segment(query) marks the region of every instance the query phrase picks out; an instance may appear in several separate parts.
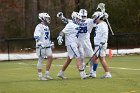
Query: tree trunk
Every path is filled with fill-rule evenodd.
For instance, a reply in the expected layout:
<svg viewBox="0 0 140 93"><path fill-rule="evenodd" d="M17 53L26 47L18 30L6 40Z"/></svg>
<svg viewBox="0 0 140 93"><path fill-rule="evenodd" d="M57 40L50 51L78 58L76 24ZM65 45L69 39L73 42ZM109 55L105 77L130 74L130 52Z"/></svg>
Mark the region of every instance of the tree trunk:
<svg viewBox="0 0 140 93"><path fill-rule="evenodd" d="M38 12L38 0L25 0L25 28L26 36L32 36L32 35L34 31L35 26L37 22Z"/></svg>

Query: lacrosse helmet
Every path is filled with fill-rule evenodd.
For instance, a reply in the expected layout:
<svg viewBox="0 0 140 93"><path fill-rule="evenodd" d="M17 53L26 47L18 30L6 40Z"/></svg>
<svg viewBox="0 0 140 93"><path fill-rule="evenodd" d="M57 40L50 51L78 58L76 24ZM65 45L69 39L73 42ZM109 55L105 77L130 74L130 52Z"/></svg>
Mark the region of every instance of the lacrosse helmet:
<svg viewBox="0 0 140 93"><path fill-rule="evenodd" d="M50 17L48 13L39 13L38 18L42 21L46 21L44 22L50 23Z"/></svg>
<svg viewBox="0 0 140 93"><path fill-rule="evenodd" d="M82 19L82 17L78 14L80 13L76 12L72 11L74 12L71 14L72 19L77 19L75 18Z"/></svg>
<svg viewBox="0 0 140 93"><path fill-rule="evenodd" d="M79 16L86 17L87 17L87 10L85 9L80 9L79 14L81 15Z"/></svg>
<svg viewBox="0 0 140 93"><path fill-rule="evenodd" d="M97 20L100 19L98 20L104 19L104 14L102 12L98 11L96 11L92 16L92 17L94 21L95 24L96 20Z"/></svg>
<svg viewBox="0 0 140 93"><path fill-rule="evenodd" d="M78 14L80 13L76 12L72 11L74 12L71 14L72 19L74 23L78 23L81 19L82 21L82 17Z"/></svg>

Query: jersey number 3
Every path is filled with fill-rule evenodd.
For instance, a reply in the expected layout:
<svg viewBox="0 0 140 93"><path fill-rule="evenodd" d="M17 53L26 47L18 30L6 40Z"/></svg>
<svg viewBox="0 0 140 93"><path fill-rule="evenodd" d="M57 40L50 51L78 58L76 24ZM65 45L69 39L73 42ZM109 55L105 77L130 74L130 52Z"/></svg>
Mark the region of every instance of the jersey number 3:
<svg viewBox="0 0 140 93"><path fill-rule="evenodd" d="M45 40L49 38L49 32L46 31L45 34Z"/></svg>

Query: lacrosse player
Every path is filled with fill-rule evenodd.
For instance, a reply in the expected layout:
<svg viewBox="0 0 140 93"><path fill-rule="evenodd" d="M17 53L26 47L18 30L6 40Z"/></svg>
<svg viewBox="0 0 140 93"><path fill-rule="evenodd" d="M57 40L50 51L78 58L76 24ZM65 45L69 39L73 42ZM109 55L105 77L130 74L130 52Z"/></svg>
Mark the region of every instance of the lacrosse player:
<svg viewBox="0 0 140 93"><path fill-rule="evenodd" d="M108 14L107 13L103 13L98 11L96 12L92 15L94 21L97 25L96 26L94 38L94 45L95 47L94 52L96 52L95 56L94 54L91 60L92 61L94 65L93 66L93 72L91 76L94 77L96 77L96 71L98 63L97 59L99 58L100 61L106 73L103 77L100 78L110 78L112 77L108 69L108 67L107 63L105 59L107 46L108 36L108 26L106 22L105 23L104 19L108 18Z"/></svg>
<svg viewBox="0 0 140 93"><path fill-rule="evenodd" d="M84 56L91 57L92 57L93 53L92 44L91 46L90 38L90 34L93 28L94 26L95 28L95 24L93 23L93 19L87 18L87 11L84 9L80 9L79 14L82 18L82 20L79 24L80 28L77 34L79 43L81 44L80 53L81 57L81 61L84 65ZM59 12L57 16L59 18L66 24L72 20L70 20L64 17L62 12ZM90 75L92 72L92 63L91 61L90 68Z"/></svg>
<svg viewBox="0 0 140 93"><path fill-rule="evenodd" d="M50 76L49 72L50 66L51 68L52 60L53 60L52 57L52 51L51 47L52 45L50 39L50 31L48 25L50 22L50 17L48 13L39 13L39 16L38 16L41 21L42 22L38 24L35 29L34 36L34 37L36 41L36 51L38 58L37 68L38 70L38 79L41 80L45 80L49 79L51 80L54 79ZM48 63L47 61L46 65L46 69L45 74L43 77L42 72L42 66L43 58L45 57L47 56Z"/></svg>
<svg viewBox="0 0 140 93"><path fill-rule="evenodd" d="M82 63L81 62L80 54L79 49L80 45L77 37L76 36L79 29L79 25L77 25L80 21L82 19L80 15L76 12L73 12L71 16L72 17L72 21L68 22L68 23L65 27L60 33L57 39L58 39L58 44L61 45L62 45L63 37L64 34L65 36L65 45L67 48L68 56L66 61L63 66L61 71L59 72L57 76L63 79L67 78L65 77L64 76L64 72L74 57L75 59L76 57L76 61L77 69L78 69L80 73L81 79L84 79L88 77L85 72L83 67L84 67Z"/></svg>

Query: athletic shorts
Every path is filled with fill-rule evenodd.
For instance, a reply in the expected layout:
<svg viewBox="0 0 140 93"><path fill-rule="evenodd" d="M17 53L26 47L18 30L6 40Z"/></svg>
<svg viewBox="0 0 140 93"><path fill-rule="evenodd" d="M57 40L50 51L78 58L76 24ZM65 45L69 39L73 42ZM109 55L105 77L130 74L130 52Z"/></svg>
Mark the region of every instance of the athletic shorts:
<svg viewBox="0 0 140 93"><path fill-rule="evenodd" d="M50 48L36 48L36 52L38 57L43 57L43 58L47 56L52 56L52 49Z"/></svg>
<svg viewBox="0 0 140 93"><path fill-rule="evenodd" d="M103 47L99 49L99 46L95 46L94 52L94 54L95 52L97 57L102 56L100 57L105 57L106 55L107 44L106 44L104 45L103 46Z"/></svg>
<svg viewBox="0 0 140 93"><path fill-rule="evenodd" d="M78 45L76 44L70 44L72 45L68 45L67 47L68 57L69 55L70 59L75 58L79 58L80 57L79 48L78 50Z"/></svg>
<svg viewBox="0 0 140 93"><path fill-rule="evenodd" d="M80 52L81 56L90 57L92 57L94 53L92 47L91 43L89 39L84 39L86 40L83 40L79 42L81 46L80 48Z"/></svg>

